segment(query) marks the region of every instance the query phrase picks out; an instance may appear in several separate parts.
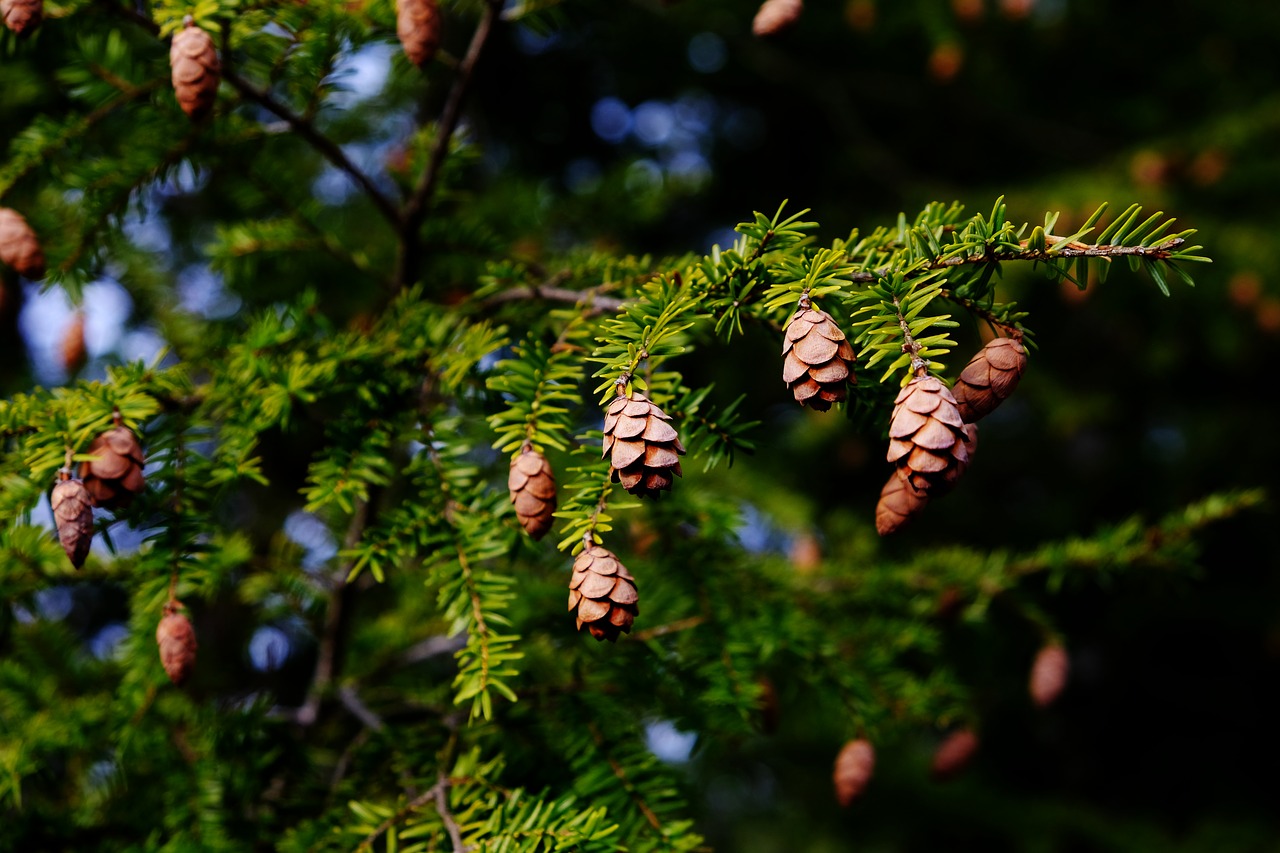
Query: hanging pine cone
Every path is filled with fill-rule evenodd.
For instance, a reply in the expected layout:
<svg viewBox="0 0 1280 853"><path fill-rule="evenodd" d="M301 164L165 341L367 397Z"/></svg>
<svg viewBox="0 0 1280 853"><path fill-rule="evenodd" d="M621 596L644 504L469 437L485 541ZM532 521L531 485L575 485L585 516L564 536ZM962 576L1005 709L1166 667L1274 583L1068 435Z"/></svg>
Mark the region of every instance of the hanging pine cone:
<svg viewBox="0 0 1280 853"><path fill-rule="evenodd" d="M991 412L1005 399L1013 393L1027 364L1027 352L1020 339L1012 337L993 338L971 359L954 384L952 391L963 420L967 423L973 423Z"/></svg>
<svg viewBox="0 0 1280 853"><path fill-rule="evenodd" d="M45 275L45 260L39 239L23 217L12 209L0 207L0 261L14 270L20 275L29 279L39 279Z"/></svg>
<svg viewBox="0 0 1280 853"><path fill-rule="evenodd" d="M173 35L170 53L172 84L180 107L191 119L199 119L207 115L214 105L221 74L220 61L212 38L188 16L185 21L185 27Z"/></svg>
<svg viewBox="0 0 1280 853"><path fill-rule="evenodd" d="M164 614L157 627L156 636L160 659L164 669L171 682L176 685L181 685L191 673L196 661L197 643L193 626L183 611L183 606L177 602L171 602L165 605Z"/></svg>
<svg viewBox="0 0 1280 853"><path fill-rule="evenodd" d="M77 311L64 332L61 344L61 357L64 370L70 376L74 376L85 364L87 360L87 352L85 338L85 317L83 312Z"/></svg>
<svg viewBox="0 0 1280 853"><path fill-rule="evenodd" d="M881 493L875 512L876 528L881 537L898 531L925 508L929 499L928 495L913 490L895 469L889 477Z"/></svg>
<svg viewBox="0 0 1280 853"><path fill-rule="evenodd" d="M683 474L678 456L686 454L675 429L667 422L671 419L638 390L627 396L618 396L609 405L604 419L603 456L611 457L611 480L622 484L627 491L640 497L658 498L662 490L670 490L675 476Z"/></svg>
<svg viewBox="0 0 1280 853"><path fill-rule="evenodd" d="M585 625L595 639L615 642L620 632L629 633L638 611L638 594L634 578L612 552L600 546L589 545L574 560L567 608L575 613L578 631Z"/></svg>
<svg viewBox="0 0 1280 853"><path fill-rule="evenodd" d="M845 335L830 315L811 306L807 295L802 297L800 306L790 320L785 332L782 352L784 359L783 380L790 388L797 402L820 411L830 410L832 403L846 399L846 383L856 383L853 368L855 354Z"/></svg>
<svg viewBox="0 0 1280 853"><path fill-rule="evenodd" d="M962 729L954 732L944 739L935 751L932 762L931 775L935 781L946 781L960 774L969 764L977 753L979 746L979 740L975 732L970 729Z"/></svg>
<svg viewBox="0 0 1280 853"><path fill-rule="evenodd" d="M43 0L0 0L0 15L3 19L5 26L20 37L25 37L41 23L43 18Z"/></svg>
<svg viewBox="0 0 1280 853"><path fill-rule="evenodd" d="M145 458L142 448L135 434L120 422L117 415L117 421L114 427L98 436L89 447L88 454L98 457L94 460L81 463L80 474L85 487L97 506L109 509L128 506L135 495L141 493L145 486L144 474Z"/></svg>
<svg viewBox="0 0 1280 853"><path fill-rule="evenodd" d="M971 433L967 431L950 390L935 376L914 377L898 394L890 421L888 461L897 465L897 472L915 492L926 494L939 493L949 488L959 476L959 467L968 464L971 449L969 443Z"/></svg>
<svg viewBox="0 0 1280 853"><path fill-rule="evenodd" d="M397 0L397 33L405 53L411 62L418 67L422 67L433 59L437 52L441 38L441 18L437 0Z"/></svg>
<svg viewBox="0 0 1280 853"><path fill-rule="evenodd" d="M833 781L837 799L841 806L848 807L866 788L873 773L875 761L875 751L871 743L865 739L854 739L845 744L836 758L833 774Z"/></svg>
<svg viewBox="0 0 1280 853"><path fill-rule="evenodd" d="M758 9L753 21L753 33L758 37L768 37L776 35L792 27L797 21L803 10L803 0L766 0Z"/></svg>
<svg viewBox="0 0 1280 853"><path fill-rule="evenodd" d="M81 480L71 478L64 473L61 480L55 485L50 496L50 502L60 543L75 568L81 569L89 552L93 536L92 499Z"/></svg>
<svg viewBox="0 0 1280 853"><path fill-rule="evenodd" d="M1058 697L1066 686L1069 673L1069 658L1064 646L1052 642L1040 649L1033 663L1029 680L1029 691L1035 705L1041 708L1049 707Z"/></svg>
<svg viewBox="0 0 1280 853"><path fill-rule="evenodd" d="M543 455L526 446L520 453L512 458L509 470L508 484L510 499L515 506L516 513L521 525L534 540L540 540L551 528L557 503L555 480L550 464Z"/></svg>

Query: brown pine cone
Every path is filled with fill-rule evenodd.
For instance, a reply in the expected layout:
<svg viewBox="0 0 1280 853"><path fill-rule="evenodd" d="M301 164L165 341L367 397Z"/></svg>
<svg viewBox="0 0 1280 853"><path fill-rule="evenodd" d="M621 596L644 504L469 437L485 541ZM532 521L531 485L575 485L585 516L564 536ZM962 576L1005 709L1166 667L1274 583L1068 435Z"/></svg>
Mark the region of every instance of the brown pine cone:
<svg viewBox="0 0 1280 853"><path fill-rule="evenodd" d="M70 376L76 375L87 361L87 353L85 339L85 318L83 312L78 311L74 315L64 333L61 343L61 352L62 362L65 372Z"/></svg>
<svg viewBox="0 0 1280 853"><path fill-rule="evenodd" d="M24 37L41 24L43 17L43 0L0 0L0 15L3 19L5 26L19 36Z"/></svg>
<svg viewBox="0 0 1280 853"><path fill-rule="evenodd" d="M212 38L188 17L184 27L173 36L170 53L172 84L180 107L191 119L200 119L209 113L215 102L221 71L220 61Z"/></svg>
<svg viewBox="0 0 1280 853"><path fill-rule="evenodd" d="M970 729L962 729L954 732L944 739L935 751L932 762L931 774L935 781L946 781L960 774L971 762L979 749L979 740L975 732Z"/></svg>
<svg viewBox="0 0 1280 853"><path fill-rule="evenodd" d="M753 21L753 33L758 37L768 37L773 36L790 28L795 24L803 10L803 0L765 0L758 10Z"/></svg>
<svg viewBox="0 0 1280 853"><path fill-rule="evenodd" d="M678 456L686 454L675 429L668 423L670 417L664 413L642 393L635 391L629 396L618 396L609 405L604 419L603 456L610 456L612 468L611 476L612 482L621 482L627 491L640 497L658 498L662 490L670 490L675 475L683 476Z"/></svg>
<svg viewBox="0 0 1280 853"><path fill-rule="evenodd" d="M135 434L127 427L117 421L117 426L97 436L87 451L98 459L81 463L80 474L85 487L97 506L109 509L128 506L135 495L141 493L145 486L143 470L145 463L143 450Z"/></svg>
<svg viewBox="0 0 1280 853"><path fill-rule="evenodd" d="M837 799L841 806L848 807L866 788L873 773L875 761L875 751L871 743L865 739L854 739L845 744L836 758L833 774L833 781Z"/></svg>
<svg viewBox="0 0 1280 853"><path fill-rule="evenodd" d="M971 359L954 384L952 391L963 420L967 423L973 423L991 412L1005 399L1013 393L1027 364L1027 355L1025 347L1019 339L1010 337L993 338Z"/></svg>
<svg viewBox="0 0 1280 853"><path fill-rule="evenodd" d="M29 279L39 279L45 275L45 260L39 239L23 217L12 209L0 207L0 261L14 270L20 275Z"/></svg>
<svg viewBox="0 0 1280 853"><path fill-rule="evenodd" d="M1069 673L1069 657L1064 647L1056 643L1052 643L1040 648L1031 668L1029 683L1029 691L1035 705L1041 708L1047 707L1055 701L1066 686Z"/></svg>
<svg viewBox="0 0 1280 853"><path fill-rule="evenodd" d="M634 578L612 552L600 546L590 545L583 550L574 561L567 608L575 613L578 631L585 625L598 641L607 639L613 643L621 632L629 633L638 611L638 593Z"/></svg>
<svg viewBox="0 0 1280 853"><path fill-rule="evenodd" d="M411 62L421 68L433 59L438 50L441 37L441 18L437 0L397 0L397 33L405 53Z"/></svg>
<svg viewBox="0 0 1280 853"><path fill-rule="evenodd" d="M897 472L916 493L937 494L947 490L955 481L970 458L970 436L960 415L953 395L941 381L931 376L915 377L897 396L890 424L887 460L897 466Z"/></svg>
<svg viewBox="0 0 1280 853"><path fill-rule="evenodd" d="M786 327L782 352L784 358L783 381L790 387L797 402L820 411L830 410L832 403L846 399L846 383L857 383L852 369L856 353L830 314L811 307L806 296Z"/></svg>
<svg viewBox="0 0 1280 853"><path fill-rule="evenodd" d="M197 648L195 632L180 603L171 602L165 606L165 614L157 626L156 635L160 659L167 675L173 684L180 685L187 679L195 665Z"/></svg>
<svg viewBox="0 0 1280 853"><path fill-rule="evenodd" d="M924 509L929 500L928 495L914 491L895 470L889 477L881 493L875 512L876 527L879 535L886 536L899 530Z"/></svg>
<svg viewBox="0 0 1280 853"><path fill-rule="evenodd" d="M93 536L92 498L80 479L63 479L55 485L50 496L50 501L58 536L64 550L75 568L80 569L83 565L89 552Z"/></svg>
<svg viewBox="0 0 1280 853"><path fill-rule="evenodd" d="M557 503L556 485L550 464L542 454L526 446L520 453L512 458L509 470L508 484L510 499L515 506L517 516L522 526L534 540L540 540L551 528Z"/></svg>

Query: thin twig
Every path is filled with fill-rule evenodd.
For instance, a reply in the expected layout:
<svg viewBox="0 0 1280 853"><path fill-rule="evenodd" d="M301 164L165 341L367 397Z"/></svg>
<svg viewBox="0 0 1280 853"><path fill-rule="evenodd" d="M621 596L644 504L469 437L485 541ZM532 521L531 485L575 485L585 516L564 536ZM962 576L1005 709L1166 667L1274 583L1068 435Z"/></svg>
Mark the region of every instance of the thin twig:
<svg viewBox="0 0 1280 853"><path fill-rule="evenodd" d="M447 793L452 780L439 773L437 783L429 789L411 800L402 808L385 820L361 842L356 851L371 850L373 844L378 838L415 811L432 802L444 826L450 837L454 853L465 853L466 849L461 837L461 831L447 804Z"/></svg>
<svg viewBox="0 0 1280 853"><path fill-rule="evenodd" d="M345 708L371 730L381 733L386 727L382 719L367 706L360 698L354 687L347 685L339 689L338 696Z"/></svg>
<svg viewBox="0 0 1280 853"><path fill-rule="evenodd" d="M435 801L436 809L451 839L455 853L464 853L465 848L461 835L460 829L449 808L447 800L447 791L449 787L449 780L440 772L437 783L434 787L435 791Z"/></svg>
<svg viewBox="0 0 1280 853"><path fill-rule="evenodd" d="M486 298L483 303L487 307L518 300L535 299L585 305L588 314L615 313L627 304L627 300L616 297L602 296L596 288L578 291L546 284L517 287L502 291Z"/></svg>
<svg viewBox="0 0 1280 853"><path fill-rule="evenodd" d="M650 628L637 632L630 637L634 641L645 641L669 634L684 631L699 626L707 621L706 617L699 615L679 620Z"/></svg>
<svg viewBox="0 0 1280 853"><path fill-rule="evenodd" d="M503 4L501 0L487 0L484 12L458 70L442 111L429 160L404 208L400 223L401 245L395 281L401 290L412 283L420 252L419 231L425 219L439 180L450 142L460 119L462 106L477 62Z"/></svg>

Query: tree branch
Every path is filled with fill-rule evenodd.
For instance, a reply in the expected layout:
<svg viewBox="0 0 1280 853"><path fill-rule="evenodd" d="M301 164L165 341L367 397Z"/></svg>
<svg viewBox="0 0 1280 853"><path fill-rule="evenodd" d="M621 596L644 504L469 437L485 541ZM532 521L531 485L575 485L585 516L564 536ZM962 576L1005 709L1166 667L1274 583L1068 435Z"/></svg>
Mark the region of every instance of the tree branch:
<svg viewBox="0 0 1280 853"><path fill-rule="evenodd" d="M419 231L425 219L439 180L450 142L461 116L461 109L477 62L503 4L501 0L486 0L485 9L459 68L443 109L428 163L405 206L400 224L401 244L395 279L398 288L402 289L412 284L420 253Z"/></svg>
<svg viewBox="0 0 1280 853"><path fill-rule="evenodd" d="M286 106L278 101L268 92L257 88L224 64L222 78L246 98L258 104L287 123L292 130L337 168L346 174L362 189L385 219L398 230L403 225L401 212L389 197L379 190L370 177L357 167L340 147L317 129L312 122L294 113ZM224 44L224 57L230 54Z"/></svg>
<svg viewBox="0 0 1280 853"><path fill-rule="evenodd" d="M547 284L540 284L512 288L489 296L482 303L487 307L518 300L535 299L586 305L590 314L615 313L628 302L619 298L600 295L599 288L578 291ZM554 275L550 281L559 280Z"/></svg>

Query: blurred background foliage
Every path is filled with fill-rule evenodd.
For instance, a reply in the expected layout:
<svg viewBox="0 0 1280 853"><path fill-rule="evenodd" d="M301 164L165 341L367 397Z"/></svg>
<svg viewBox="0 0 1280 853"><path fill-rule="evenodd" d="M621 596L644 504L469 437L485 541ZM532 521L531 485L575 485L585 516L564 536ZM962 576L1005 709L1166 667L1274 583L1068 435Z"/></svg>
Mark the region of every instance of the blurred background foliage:
<svg viewBox="0 0 1280 853"><path fill-rule="evenodd" d="M958 491L882 548L904 562L926 545L1024 549L1141 515L1152 521L1214 491L1276 483L1275 406L1264 380L1280 340L1280 212L1270 194L1280 188L1280 8L1269 4L1076 0L811 0L795 29L770 41L751 36L751 1L568 2L498 30L477 70L464 125L465 150L451 161L427 241L427 293L442 300L475 288L487 256L504 255L534 267L579 251L680 254L731 243L733 224L788 198L822 225L823 242L913 213L932 200L959 200L975 213L1003 194L1015 220L1061 210L1064 233L1105 200L1171 212L1215 261L1166 300L1148 280L1121 271L1085 290L1010 268L1000 293L1028 311L1039 347L1016 395L984 423L981 454ZM1031 584L1023 599L1059 628L1073 654L1072 682L1052 710L1033 711L1020 687L1038 640L1023 616L994 605L981 625L957 619L944 630L948 654L970 683L982 721L983 753L967 775L943 786L927 780L933 735L882 744L875 783L851 810L839 810L830 791L830 764L845 732L800 693L780 694L769 735L691 746L668 732L700 829L717 849L749 851L1274 851L1280 848L1276 682L1280 675L1280 573L1272 505L1202 531L1198 576L1116 575L1054 591ZM69 237L51 250L63 289L7 289L0 304L0 391L68 380L58 349L75 301L86 306L89 378L120 360L217 348L248 312L290 297L301 280L338 323L358 323L386 300L380 281L395 260L375 209L293 134L257 137L247 117L222 116L205 135L173 133L182 116L163 115L152 150L112 150L110 123L85 141L85 156L172 160L162 180L116 204L129 249L107 275L85 273ZM683 367L693 384L714 379L725 400L746 392L765 447L703 481L751 498L747 526L762 548L797 562L858 550L885 474L880 433L794 407L775 371L777 337L756 327L733 346L705 350ZM412 118L438 111L450 71L446 61L415 78L395 46L391 3L369 0L363 11L383 36L328 70L335 99L317 121L392 194L417 171L429 143ZM148 33L123 27L98 4L79 3L75 27L47 26L28 44L0 35L0 149L38 114L103 99L94 79L56 73L68 51L96 52L104 68L154 61L163 49ZM307 630L284 608L269 637L249 632L200 651L224 687L273 691L280 702L300 701L310 670ZM124 604L108 584L50 589L45 612L85 643L119 620ZM45 235L76 231L78 199L17 181L3 197ZM463 55L476 3L447 4L446 57ZM304 461L308 441L279 440L269 454L284 484ZM335 252L247 253L261 239L322 241L341 240ZM291 503L255 494L257 537L280 529ZM282 208L301 212L267 235L235 218L276 216ZM295 644L285 666L254 665L271 643ZM971 323L956 332L966 354L982 340ZM276 535L276 558L297 558L300 546ZM263 732L244 732L246 748L265 748ZM207 165L197 174L183 160L191 150Z"/></svg>

